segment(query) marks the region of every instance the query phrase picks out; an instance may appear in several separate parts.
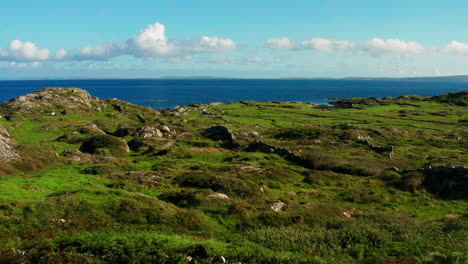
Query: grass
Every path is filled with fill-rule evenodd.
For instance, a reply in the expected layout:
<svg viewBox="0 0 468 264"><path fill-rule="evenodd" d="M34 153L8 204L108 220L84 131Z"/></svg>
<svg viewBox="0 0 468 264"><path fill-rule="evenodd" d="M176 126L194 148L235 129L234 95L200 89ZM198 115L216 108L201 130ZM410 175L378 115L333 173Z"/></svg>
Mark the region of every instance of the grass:
<svg viewBox="0 0 468 264"><path fill-rule="evenodd" d="M114 101L102 101L103 111L93 111L56 116L38 116L35 111L10 121L0 118L0 124L8 129L23 160L8 164L0 178L0 263L184 263L188 256L202 264L224 256L229 262L268 263L466 263L467 258L468 203L462 196L440 196L438 178L428 175L412 176L401 171L431 166L468 164L467 140L468 136L467 124L459 121L467 118L467 110L458 98L451 95L433 101L422 98L411 102L405 99L381 102L359 99L358 109L318 108L302 103L243 102L201 107L217 115L204 115L199 107L185 107L188 112L175 116L169 112L159 112L122 103L123 107L113 107ZM78 160L60 155L65 150L78 148L95 136L94 132L72 133L91 123L111 135L120 124L135 129L142 126L168 125L175 134L165 134L164 140L154 139L145 147L127 154L97 151L97 155L82 154ZM293 163L278 155L243 151L252 140L262 140L269 144L287 148L309 163ZM238 148L207 139L201 135L202 130L216 124L226 126L237 134ZM371 138L370 143L379 146L393 145L396 149L393 158L375 151L362 141L362 137ZM442 181L448 193L463 189L467 177L462 175L452 181ZM280 212L273 212L271 204L280 200L286 204ZM250 130L258 131L262 137L256 138L236 133ZM212 197L216 191L228 195L227 199ZM391 166L399 167L399 172L384 171ZM121 138L128 142L135 137L131 134ZM106 147L112 150L116 145L109 141ZM142 123L137 114L143 116L149 123ZM448 138L452 135L460 136L460 140ZM66 140L56 140L64 135Z"/></svg>

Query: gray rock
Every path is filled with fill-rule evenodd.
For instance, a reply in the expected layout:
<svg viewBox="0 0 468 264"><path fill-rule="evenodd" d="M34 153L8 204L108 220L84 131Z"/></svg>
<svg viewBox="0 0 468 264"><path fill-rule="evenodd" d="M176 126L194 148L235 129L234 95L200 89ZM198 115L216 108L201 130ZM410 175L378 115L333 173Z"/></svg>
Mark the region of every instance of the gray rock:
<svg viewBox="0 0 468 264"><path fill-rule="evenodd" d="M229 198L228 195L221 193L215 192L215 193L208 195L208 197L222 199L227 199Z"/></svg>
<svg viewBox="0 0 468 264"><path fill-rule="evenodd" d="M270 206L270 207L273 211L278 212L282 211L283 207L287 204L281 201L275 201L277 202L273 202Z"/></svg>
<svg viewBox="0 0 468 264"><path fill-rule="evenodd" d="M138 128L136 133L135 136L145 138L158 138L163 137L163 135L160 130L152 126L144 126L146 127L142 127Z"/></svg>
<svg viewBox="0 0 468 264"><path fill-rule="evenodd" d="M0 126L0 160L7 161L12 161L19 158L20 156L18 153L13 150L13 144L10 138L10 134L8 132L4 127Z"/></svg>
<svg viewBox="0 0 468 264"><path fill-rule="evenodd" d="M159 127L158 125L158 129L163 132L168 133L172 132L171 131L171 130L168 126L164 125L160 125Z"/></svg>
<svg viewBox="0 0 468 264"><path fill-rule="evenodd" d="M233 134L227 127L217 125L219 126L213 126L207 129L202 132L202 135L207 138L218 141L230 141L235 140L235 136Z"/></svg>
<svg viewBox="0 0 468 264"><path fill-rule="evenodd" d="M293 153L289 150L285 148L279 147L272 145L266 143L262 141L254 140L256 141L251 142L245 150L248 151L254 152L255 151L261 152L269 154L276 154L290 161L297 163L302 163L303 161L301 157L300 156Z"/></svg>

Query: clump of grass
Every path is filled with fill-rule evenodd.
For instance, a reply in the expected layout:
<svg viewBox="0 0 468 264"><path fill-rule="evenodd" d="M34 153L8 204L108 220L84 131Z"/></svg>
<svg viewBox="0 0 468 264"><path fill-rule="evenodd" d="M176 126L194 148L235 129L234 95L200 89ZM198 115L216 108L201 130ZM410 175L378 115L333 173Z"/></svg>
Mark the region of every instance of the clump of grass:
<svg viewBox="0 0 468 264"><path fill-rule="evenodd" d="M259 194L260 190L256 184L236 178L232 178L224 176L218 175L208 172L188 172L176 177L175 181L182 187L193 187L203 189L210 189L216 192L221 192L230 195L235 195L241 197L246 197L255 196Z"/></svg>

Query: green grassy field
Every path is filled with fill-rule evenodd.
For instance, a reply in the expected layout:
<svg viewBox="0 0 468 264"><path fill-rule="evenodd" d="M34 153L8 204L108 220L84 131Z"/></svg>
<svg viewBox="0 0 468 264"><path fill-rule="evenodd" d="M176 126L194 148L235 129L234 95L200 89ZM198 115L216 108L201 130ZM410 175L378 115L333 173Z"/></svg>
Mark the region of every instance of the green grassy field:
<svg viewBox="0 0 468 264"><path fill-rule="evenodd" d="M427 98L404 97L384 100L354 99L352 108L326 107L303 103L244 102L216 105L195 105L172 111L158 111L113 100L92 100L88 108L67 99L75 93L60 89L48 91L62 96L51 103L42 99L31 99L32 108L23 110L12 107L10 101L0 105L0 126L9 131L12 148L21 157L12 161L0 161L0 263L221 263L225 261L229 263L468 263L468 176L462 167L468 163L468 113L466 92ZM248 151L247 146L256 140L290 150L300 158L300 162L263 151ZM212 140L204 136L203 131L214 125L226 126L236 138L233 142ZM160 128L161 135L151 134L142 127ZM445 166L443 171L417 170L430 167ZM278 200L284 205L280 210L272 210ZM95 143L94 148L82 148L89 142ZM393 152L379 149L392 145ZM164 125L171 131L163 132ZM127 142L131 150L126 152Z"/></svg>

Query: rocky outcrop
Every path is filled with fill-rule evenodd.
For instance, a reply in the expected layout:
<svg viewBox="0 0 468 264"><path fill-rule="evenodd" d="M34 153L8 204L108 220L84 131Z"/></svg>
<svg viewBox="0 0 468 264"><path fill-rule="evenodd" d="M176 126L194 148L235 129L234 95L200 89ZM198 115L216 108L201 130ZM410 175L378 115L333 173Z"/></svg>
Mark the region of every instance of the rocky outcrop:
<svg viewBox="0 0 468 264"><path fill-rule="evenodd" d="M293 162L302 164L303 162L302 158L299 156L293 153L289 150L285 148L274 146L266 143L262 141L254 140L256 141L251 142L245 150L251 152L261 152L269 154L276 154L288 160Z"/></svg>
<svg viewBox="0 0 468 264"><path fill-rule="evenodd" d="M37 113L37 112L53 116L67 114L70 110L77 111L77 110L90 112L101 111L100 104L99 106L100 99L91 96L87 91L76 88L45 88L31 94L17 97L1 104L2 107L10 110L17 114L20 113Z"/></svg>
<svg viewBox="0 0 468 264"><path fill-rule="evenodd" d="M12 146L12 142L10 138L10 134L8 132L4 127L0 126L0 161L12 161L20 157L18 153L14 151Z"/></svg>

